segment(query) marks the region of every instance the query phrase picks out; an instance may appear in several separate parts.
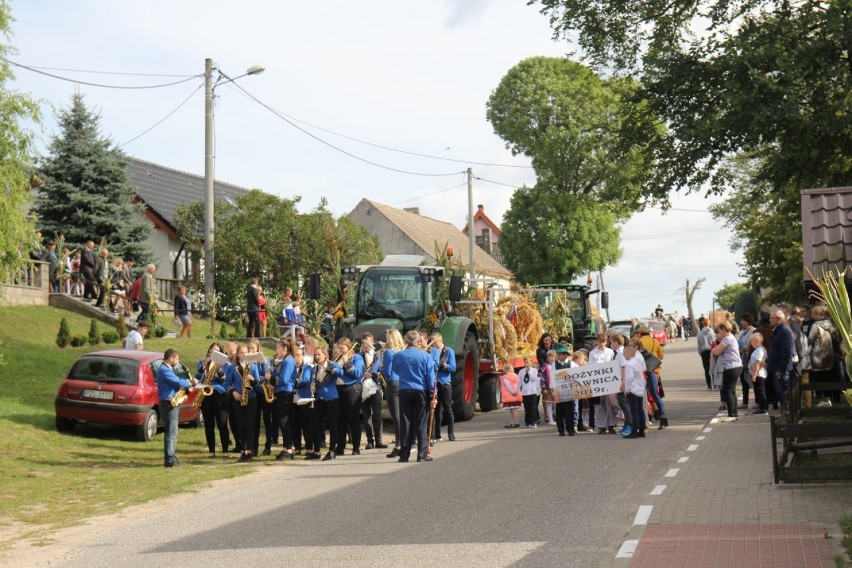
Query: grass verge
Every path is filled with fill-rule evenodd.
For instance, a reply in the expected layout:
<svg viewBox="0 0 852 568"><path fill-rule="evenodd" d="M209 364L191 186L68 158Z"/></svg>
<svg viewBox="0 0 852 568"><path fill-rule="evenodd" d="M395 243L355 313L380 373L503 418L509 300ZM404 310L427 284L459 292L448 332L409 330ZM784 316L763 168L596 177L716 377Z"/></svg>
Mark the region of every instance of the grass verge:
<svg viewBox="0 0 852 568"><path fill-rule="evenodd" d="M62 318L68 319L72 335L86 335L91 320L73 313L49 307L2 307L0 311L0 429L4 434L0 439L0 460L3 464L4 482L0 490L0 548L20 539L78 523L90 516L112 513L122 508L179 492L192 491L201 482L234 477L247 473L251 468L235 467L232 459L208 459L203 429L181 427L177 453L185 466L176 471L162 468L162 432L150 443L135 442L133 430L80 424L72 435L58 434L54 428L54 397L59 383L76 358L87 351L117 347L104 345L59 349L54 341ZM193 339L145 339L146 350L162 351L170 347L178 349L187 365L192 367L205 352L211 340L204 338L210 324L200 320ZM101 332L108 327L100 324Z"/></svg>

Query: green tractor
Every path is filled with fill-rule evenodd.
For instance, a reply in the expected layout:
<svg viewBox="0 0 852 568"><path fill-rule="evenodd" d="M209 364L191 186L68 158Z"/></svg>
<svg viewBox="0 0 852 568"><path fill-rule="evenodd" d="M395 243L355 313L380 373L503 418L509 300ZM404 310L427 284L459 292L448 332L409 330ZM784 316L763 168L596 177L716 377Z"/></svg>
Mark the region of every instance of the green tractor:
<svg viewBox="0 0 852 568"><path fill-rule="evenodd" d="M608 305L608 292L596 289L592 290L589 286L576 284L542 284L532 287L537 303L544 319L552 322L557 329L561 329L570 336L574 349L584 348L591 351L596 345L596 335L605 329L605 324L600 317L594 318L590 298L601 291L601 309L606 309Z"/></svg>
<svg viewBox="0 0 852 568"><path fill-rule="evenodd" d="M371 332L377 340L383 340L388 329L395 328L403 334L413 329L420 329L428 318L430 309L437 303L440 288L448 277L441 266L423 265L425 257L413 255L388 255L380 265L349 266L342 268L342 277L345 288L355 287L355 295L348 298L349 315L343 318L335 336L357 339L365 332ZM475 410L480 375L477 327L470 318L453 314L450 306L461 299L462 278L454 275L450 287L449 304L440 317L430 324L428 331L440 331L445 343L454 350L456 357L456 371L453 377L453 410L456 421L471 420Z"/></svg>

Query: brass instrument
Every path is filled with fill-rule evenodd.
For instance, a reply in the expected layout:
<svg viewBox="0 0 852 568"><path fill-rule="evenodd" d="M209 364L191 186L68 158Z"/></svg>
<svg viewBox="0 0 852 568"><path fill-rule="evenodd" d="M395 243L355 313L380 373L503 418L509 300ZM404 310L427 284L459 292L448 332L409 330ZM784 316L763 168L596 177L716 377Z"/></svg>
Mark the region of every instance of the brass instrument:
<svg viewBox="0 0 852 568"><path fill-rule="evenodd" d="M251 367L249 363L242 363L242 370L241 374L242 382L241 396L240 405L243 407L247 406L249 401L249 392L253 390L253 387L249 384L253 379L250 371Z"/></svg>
<svg viewBox="0 0 852 568"><path fill-rule="evenodd" d="M194 408L199 408L206 397L213 394L213 389L210 385L211 382L216 370L216 363L212 360L210 360L205 370L205 377L200 386L193 404Z"/></svg>
<svg viewBox="0 0 852 568"><path fill-rule="evenodd" d="M269 381L272 379L268 379L263 382L260 385L262 391L265 399L267 403L272 404L276 399L275 392L275 386Z"/></svg>
<svg viewBox="0 0 852 568"><path fill-rule="evenodd" d="M353 343L353 344L349 349L348 351L342 354L335 358L332 362L334 364L339 364L339 362L347 357L355 348L357 344Z"/></svg>
<svg viewBox="0 0 852 568"><path fill-rule="evenodd" d="M183 404L188 398L188 396L185 388L180 388L169 400L172 408L175 408Z"/></svg>

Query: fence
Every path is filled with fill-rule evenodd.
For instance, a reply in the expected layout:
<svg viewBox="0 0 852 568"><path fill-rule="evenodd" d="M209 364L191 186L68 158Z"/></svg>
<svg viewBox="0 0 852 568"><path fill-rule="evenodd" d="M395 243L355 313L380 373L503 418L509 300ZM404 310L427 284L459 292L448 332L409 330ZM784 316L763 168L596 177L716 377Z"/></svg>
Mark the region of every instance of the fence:
<svg viewBox="0 0 852 568"><path fill-rule="evenodd" d="M30 305L49 305L50 277L49 262L39 261L34 261L32 265L9 277L2 285L2 294L0 294L0 304L9 306Z"/></svg>

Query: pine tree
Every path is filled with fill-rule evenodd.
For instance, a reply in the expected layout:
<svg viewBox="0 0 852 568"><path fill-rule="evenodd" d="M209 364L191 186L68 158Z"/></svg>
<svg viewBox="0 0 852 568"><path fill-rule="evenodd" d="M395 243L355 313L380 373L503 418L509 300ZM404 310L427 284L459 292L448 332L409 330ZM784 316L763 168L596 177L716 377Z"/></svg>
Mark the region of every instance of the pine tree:
<svg viewBox="0 0 852 568"><path fill-rule="evenodd" d="M116 325L116 329L119 336L122 339L126 338L129 333L126 324L124 316L121 317L120 316Z"/></svg>
<svg viewBox="0 0 852 568"><path fill-rule="evenodd" d="M121 151L99 133L99 117L86 107L81 94L73 94L71 107L60 111L58 117L60 133L51 140L48 157L40 164L39 172L44 184L40 189L36 210L44 238L55 238L61 233L70 247L82 247L89 239L99 243L103 238L114 255L133 258L141 265L151 259L152 253L146 242L151 233L151 226L142 218L140 206L133 204L134 193L128 182L127 166Z"/></svg>
<svg viewBox="0 0 852 568"><path fill-rule="evenodd" d="M62 318L60 324L59 330L57 335L56 340L57 345L61 348L67 347L71 340L70 330L69 325L66 318Z"/></svg>
<svg viewBox="0 0 852 568"><path fill-rule="evenodd" d="M88 343L91 345L95 345L99 344L101 340L97 322L95 319L91 319L90 327L88 335Z"/></svg>

